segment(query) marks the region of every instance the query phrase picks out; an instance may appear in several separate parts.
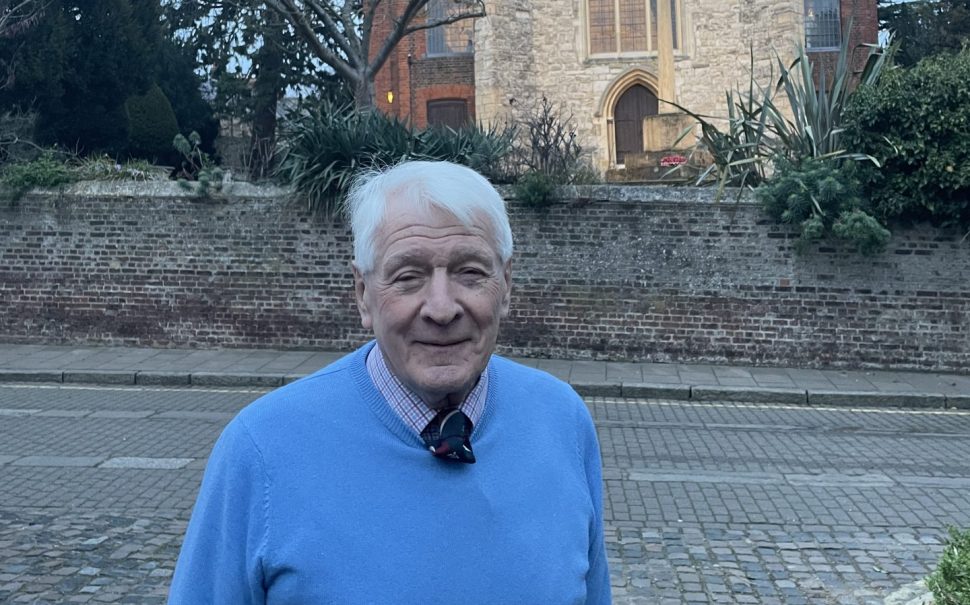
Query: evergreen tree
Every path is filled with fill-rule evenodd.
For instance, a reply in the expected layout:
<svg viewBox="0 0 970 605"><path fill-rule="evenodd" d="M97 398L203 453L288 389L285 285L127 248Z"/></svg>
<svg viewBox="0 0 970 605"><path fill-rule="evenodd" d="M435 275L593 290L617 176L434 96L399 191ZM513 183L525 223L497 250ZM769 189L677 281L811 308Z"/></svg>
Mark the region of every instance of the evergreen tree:
<svg viewBox="0 0 970 605"><path fill-rule="evenodd" d="M943 53L957 53L970 39L970 0L918 0L907 2L896 0L879 0L879 18L882 27L894 33L895 37L900 43L900 48L895 57L897 63L903 66L913 66L923 58Z"/></svg>
<svg viewBox="0 0 970 605"><path fill-rule="evenodd" d="M192 132L197 132L201 139L200 149L210 154L214 154L214 143L218 133L219 123L213 116L213 109L202 95L202 79L196 71L196 62L190 50L179 45L171 37L165 36L162 41L157 57L155 79L170 102L181 133L186 135Z"/></svg>
<svg viewBox="0 0 970 605"><path fill-rule="evenodd" d="M131 96L126 103L126 112L129 128L129 144L128 151L131 155L153 161L172 165L176 163L176 152L173 146L174 139L179 133L179 125L169 100L158 85L152 85L146 94Z"/></svg>

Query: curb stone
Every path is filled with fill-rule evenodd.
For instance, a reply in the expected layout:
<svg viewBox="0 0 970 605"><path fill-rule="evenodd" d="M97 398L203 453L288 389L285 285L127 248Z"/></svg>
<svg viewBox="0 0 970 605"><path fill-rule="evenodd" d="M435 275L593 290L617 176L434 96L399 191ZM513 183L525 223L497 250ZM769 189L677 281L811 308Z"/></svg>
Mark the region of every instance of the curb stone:
<svg viewBox="0 0 970 605"><path fill-rule="evenodd" d="M77 370L63 372L63 382L68 383L78 383L122 385L134 385L136 372L130 371L108 371Z"/></svg>
<svg viewBox="0 0 970 605"><path fill-rule="evenodd" d="M931 393L857 391L808 390L808 401L810 405L846 406L859 407L886 407L897 408L901 407L918 408L945 408L947 399L943 394Z"/></svg>
<svg viewBox="0 0 970 605"><path fill-rule="evenodd" d="M227 386L231 387L242 386L250 386L271 387L282 386L284 377L282 375L247 373L227 373L199 372L190 375L190 384L197 386Z"/></svg>
<svg viewBox="0 0 970 605"><path fill-rule="evenodd" d="M0 382L54 382L59 383L63 382L63 372L59 371L33 370L0 370Z"/></svg>
<svg viewBox="0 0 970 605"><path fill-rule="evenodd" d="M576 382L571 384L576 393L582 396L601 397L622 397L622 388L620 384L592 383Z"/></svg>
<svg viewBox="0 0 970 605"><path fill-rule="evenodd" d="M715 386L692 386L690 390L690 399L700 401L741 401L751 403L764 403L806 405L808 403L807 392L803 389Z"/></svg>
<svg viewBox="0 0 970 605"><path fill-rule="evenodd" d="M946 407L949 409L953 409L970 410L970 394L966 395L946 395Z"/></svg>
<svg viewBox="0 0 970 605"><path fill-rule="evenodd" d="M691 399L691 387L687 385L679 385L656 383L623 383L621 386L621 397L664 399L684 400L685 401Z"/></svg>
<svg viewBox="0 0 970 605"><path fill-rule="evenodd" d="M135 383L139 385L187 386L191 384L191 375L188 373L170 372L138 371L135 377Z"/></svg>

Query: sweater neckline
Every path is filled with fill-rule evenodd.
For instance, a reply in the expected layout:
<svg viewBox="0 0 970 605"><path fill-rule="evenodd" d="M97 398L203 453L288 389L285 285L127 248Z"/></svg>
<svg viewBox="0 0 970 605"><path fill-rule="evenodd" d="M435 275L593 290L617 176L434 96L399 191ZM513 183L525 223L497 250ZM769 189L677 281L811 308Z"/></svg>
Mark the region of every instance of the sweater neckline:
<svg viewBox="0 0 970 605"><path fill-rule="evenodd" d="M393 409L374 384L366 368L366 357L376 344L375 339L356 350L351 361L351 371L360 394L373 414L396 436L404 442L420 449L425 450L425 444ZM496 394L500 386L500 380L494 364L494 354L490 359L485 371L489 372L489 386L483 411L478 423L473 428L470 438L472 446L486 434L489 422L498 401Z"/></svg>

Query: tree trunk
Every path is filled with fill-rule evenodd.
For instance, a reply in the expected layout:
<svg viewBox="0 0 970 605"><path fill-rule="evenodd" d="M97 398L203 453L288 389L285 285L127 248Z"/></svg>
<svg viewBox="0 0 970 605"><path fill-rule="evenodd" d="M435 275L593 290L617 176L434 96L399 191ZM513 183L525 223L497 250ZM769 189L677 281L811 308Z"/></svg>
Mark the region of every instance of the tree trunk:
<svg viewBox="0 0 970 605"><path fill-rule="evenodd" d="M257 52L255 58L257 72L253 90L253 116L249 171L253 181L267 178L272 173L276 138L278 101L283 92L284 84L282 75L283 57L279 43L282 26L279 15L271 11L267 11L267 27L264 33L263 44Z"/></svg>
<svg viewBox="0 0 970 605"><path fill-rule="evenodd" d="M354 99L357 110L370 109L374 107L374 91L373 74L365 73L360 73L358 81L354 84Z"/></svg>

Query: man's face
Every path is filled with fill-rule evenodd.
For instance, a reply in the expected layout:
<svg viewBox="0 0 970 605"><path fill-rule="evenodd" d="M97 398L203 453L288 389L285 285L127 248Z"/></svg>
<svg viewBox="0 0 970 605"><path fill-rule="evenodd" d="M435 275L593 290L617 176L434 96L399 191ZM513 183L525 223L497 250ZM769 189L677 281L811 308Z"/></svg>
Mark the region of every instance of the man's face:
<svg viewBox="0 0 970 605"><path fill-rule="evenodd" d="M510 292L511 264L502 262L494 247L491 229L483 220L480 226L466 227L450 214L437 209L419 212L404 208L392 201L387 207L384 220L375 237L375 260L373 269L365 276L354 266L357 302L364 327L373 330L389 367L398 378L432 407L459 404L476 383L494 349L500 320L508 311Z"/></svg>

